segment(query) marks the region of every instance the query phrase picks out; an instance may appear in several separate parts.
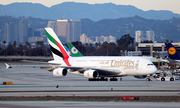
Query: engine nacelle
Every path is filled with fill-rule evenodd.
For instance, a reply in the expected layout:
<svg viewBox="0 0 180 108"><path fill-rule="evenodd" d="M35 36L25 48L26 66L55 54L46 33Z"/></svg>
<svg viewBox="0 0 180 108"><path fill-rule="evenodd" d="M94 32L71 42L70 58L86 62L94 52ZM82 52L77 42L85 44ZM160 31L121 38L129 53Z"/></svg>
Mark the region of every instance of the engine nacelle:
<svg viewBox="0 0 180 108"><path fill-rule="evenodd" d="M53 70L53 75L56 76L66 76L67 74L67 69L62 68L58 68Z"/></svg>
<svg viewBox="0 0 180 108"><path fill-rule="evenodd" d="M134 76L134 77L139 79L143 79L147 77L147 75L137 75L139 76Z"/></svg>
<svg viewBox="0 0 180 108"><path fill-rule="evenodd" d="M84 77L89 78L95 78L99 76L99 75L98 71L94 70L88 70L84 72Z"/></svg>

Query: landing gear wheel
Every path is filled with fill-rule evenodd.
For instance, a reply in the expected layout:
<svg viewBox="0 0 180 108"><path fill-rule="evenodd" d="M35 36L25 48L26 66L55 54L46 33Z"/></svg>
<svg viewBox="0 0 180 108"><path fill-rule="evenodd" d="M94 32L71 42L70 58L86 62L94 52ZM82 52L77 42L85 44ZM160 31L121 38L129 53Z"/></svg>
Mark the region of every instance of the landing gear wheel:
<svg viewBox="0 0 180 108"><path fill-rule="evenodd" d="M112 77L114 78L110 78L110 81L117 81L119 79Z"/></svg>
<svg viewBox="0 0 180 108"><path fill-rule="evenodd" d="M170 81L174 81L174 78L172 77L171 76Z"/></svg>
<svg viewBox="0 0 180 108"><path fill-rule="evenodd" d="M96 81L101 81L101 79L97 78Z"/></svg>
<svg viewBox="0 0 180 108"><path fill-rule="evenodd" d="M108 81L108 78L100 77L102 78L89 78L88 81Z"/></svg>
<svg viewBox="0 0 180 108"><path fill-rule="evenodd" d="M161 81L165 81L165 78L161 78Z"/></svg>
<svg viewBox="0 0 180 108"><path fill-rule="evenodd" d="M101 77L99 81L106 81L107 79L108 78Z"/></svg>
<svg viewBox="0 0 180 108"><path fill-rule="evenodd" d="M146 81L150 81L150 78L147 78Z"/></svg>
<svg viewBox="0 0 180 108"><path fill-rule="evenodd" d="M97 80L93 78L89 78L88 81L95 81Z"/></svg>

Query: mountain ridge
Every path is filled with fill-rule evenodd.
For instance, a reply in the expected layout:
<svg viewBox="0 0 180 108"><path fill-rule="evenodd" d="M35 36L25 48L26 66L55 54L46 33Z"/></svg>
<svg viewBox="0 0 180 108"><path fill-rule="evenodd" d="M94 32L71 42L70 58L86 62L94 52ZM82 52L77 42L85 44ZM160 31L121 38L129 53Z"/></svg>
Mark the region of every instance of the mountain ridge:
<svg viewBox="0 0 180 108"><path fill-rule="evenodd" d="M71 2L62 2L64 3L54 5L50 7L47 7L39 3L30 3L24 2L26 3L21 3L15 2L17 3L14 3L6 5L0 5L0 9L4 11L0 11L0 15L8 15L17 17L22 16L30 16L38 18L49 19L55 20L56 19L79 19L88 18L94 21L98 21L104 19L115 19L125 17L132 17L136 15L148 19L154 19L165 20L169 19L173 17L180 17L180 14L177 14L167 10L163 10L157 11L154 10L144 11L134 6L130 5L117 5L112 3L96 4L81 3Z"/></svg>

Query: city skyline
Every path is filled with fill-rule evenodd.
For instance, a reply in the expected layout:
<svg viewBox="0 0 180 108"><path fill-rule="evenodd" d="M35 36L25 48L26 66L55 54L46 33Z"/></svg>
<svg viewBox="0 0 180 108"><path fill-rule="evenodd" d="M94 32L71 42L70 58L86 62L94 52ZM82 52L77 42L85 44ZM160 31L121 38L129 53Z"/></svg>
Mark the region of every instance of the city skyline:
<svg viewBox="0 0 180 108"><path fill-rule="evenodd" d="M72 2L84 3L93 4L97 4L110 3L110 2L115 4L118 5L131 5L136 7L145 11L152 10L168 10L173 12L176 13L180 14L179 6L180 4L180 0L110 0L112 1L106 0L101 0L97 1L93 0L90 1L86 0L75 0L71 1ZM5 5L17 2L24 2L39 3L44 5L48 7L50 7L54 5L60 4L64 2L70 2L69 0L61 0L63 1L55 0L48 1L38 0L2 0L4 1L0 1L0 4Z"/></svg>

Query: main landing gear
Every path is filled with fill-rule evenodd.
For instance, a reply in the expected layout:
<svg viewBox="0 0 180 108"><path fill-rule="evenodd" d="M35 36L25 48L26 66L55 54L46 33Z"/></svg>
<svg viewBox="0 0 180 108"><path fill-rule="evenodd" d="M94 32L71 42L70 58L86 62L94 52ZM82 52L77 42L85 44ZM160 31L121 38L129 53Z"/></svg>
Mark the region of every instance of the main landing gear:
<svg viewBox="0 0 180 108"><path fill-rule="evenodd" d="M117 78L113 78L115 77L111 78L110 77L110 81L118 81Z"/></svg>
<svg viewBox="0 0 180 108"><path fill-rule="evenodd" d="M89 81L108 81L108 78L100 77L102 78L89 78Z"/></svg>
<svg viewBox="0 0 180 108"><path fill-rule="evenodd" d="M92 81L108 81L108 78L100 77L102 78L90 78L87 80ZM109 79L111 80L109 81L118 81L118 79L114 77ZM120 81L122 81L122 78L120 78Z"/></svg>
<svg viewBox="0 0 180 108"><path fill-rule="evenodd" d="M150 79L150 75L147 75L146 81L152 81Z"/></svg>

